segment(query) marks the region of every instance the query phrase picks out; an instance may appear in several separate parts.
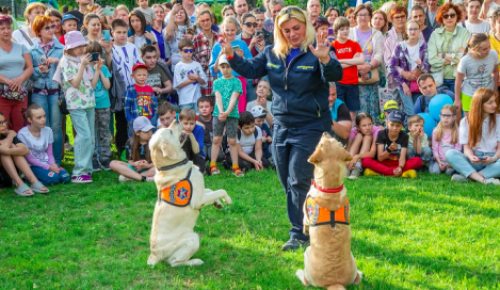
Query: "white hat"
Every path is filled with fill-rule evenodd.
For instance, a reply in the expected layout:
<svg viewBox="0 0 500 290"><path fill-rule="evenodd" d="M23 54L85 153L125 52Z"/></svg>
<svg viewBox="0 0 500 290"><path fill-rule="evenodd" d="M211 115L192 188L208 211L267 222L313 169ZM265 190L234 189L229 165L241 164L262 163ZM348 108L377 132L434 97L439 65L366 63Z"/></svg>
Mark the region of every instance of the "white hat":
<svg viewBox="0 0 500 290"><path fill-rule="evenodd" d="M224 63L229 65L229 63L226 56L224 55L226 54L224 54L220 56L219 59L218 65L220 66L221 64L225 64Z"/></svg>

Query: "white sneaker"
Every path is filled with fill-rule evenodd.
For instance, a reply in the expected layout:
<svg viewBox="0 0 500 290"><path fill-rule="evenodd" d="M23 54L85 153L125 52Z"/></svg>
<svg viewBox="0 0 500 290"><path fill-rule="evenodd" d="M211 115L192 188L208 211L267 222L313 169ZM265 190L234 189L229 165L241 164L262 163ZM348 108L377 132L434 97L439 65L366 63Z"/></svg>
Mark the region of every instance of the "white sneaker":
<svg viewBox="0 0 500 290"><path fill-rule="evenodd" d="M126 182L132 180L122 175L119 175L119 182Z"/></svg>
<svg viewBox="0 0 500 290"><path fill-rule="evenodd" d="M484 180L484 184L487 184L500 185L500 181L497 179L493 178L489 178Z"/></svg>
<svg viewBox="0 0 500 290"><path fill-rule="evenodd" d="M466 182L467 180L467 179L464 175L460 174L456 174L452 176L451 181L454 182Z"/></svg>
<svg viewBox="0 0 500 290"><path fill-rule="evenodd" d="M152 175L154 176L150 176L146 177L146 182L153 182L154 181L154 177L156 176Z"/></svg>
<svg viewBox="0 0 500 290"><path fill-rule="evenodd" d="M354 167L350 174L349 179L352 180L358 179L362 171L362 168L360 167Z"/></svg>

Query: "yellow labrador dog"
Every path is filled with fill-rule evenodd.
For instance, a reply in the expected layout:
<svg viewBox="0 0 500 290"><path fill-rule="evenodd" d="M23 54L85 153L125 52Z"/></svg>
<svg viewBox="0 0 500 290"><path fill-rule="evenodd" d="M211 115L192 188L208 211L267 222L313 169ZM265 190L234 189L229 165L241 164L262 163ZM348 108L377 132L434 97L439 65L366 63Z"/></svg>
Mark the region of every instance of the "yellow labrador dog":
<svg viewBox="0 0 500 290"><path fill-rule="evenodd" d="M191 266L202 265L203 261L199 259L190 259L199 248L199 237L193 230L199 214L199 210L205 206L213 204L217 207L223 207L219 200L224 199L225 203L229 205L233 203L225 190L212 191L205 188L203 175L193 163L187 160L186 155L181 146L180 140L182 129L178 122L174 121L168 129L159 129L152 137L150 141L150 149L152 160L157 170L155 181L158 192L158 201L155 206L150 241L151 252L147 263L152 266L161 261L165 260L173 267L184 265Z"/></svg>
<svg viewBox="0 0 500 290"><path fill-rule="evenodd" d="M356 263L351 251L351 232L349 224L349 203L343 182L346 170L345 162L353 159L340 143L327 133L324 133L315 151L310 157L308 161L315 165L314 178L304 205L304 232L310 235L310 245L304 253L305 270L297 270L296 275L305 286L311 285L325 288L329 290L340 290L351 284L360 284L363 274L357 270Z"/></svg>

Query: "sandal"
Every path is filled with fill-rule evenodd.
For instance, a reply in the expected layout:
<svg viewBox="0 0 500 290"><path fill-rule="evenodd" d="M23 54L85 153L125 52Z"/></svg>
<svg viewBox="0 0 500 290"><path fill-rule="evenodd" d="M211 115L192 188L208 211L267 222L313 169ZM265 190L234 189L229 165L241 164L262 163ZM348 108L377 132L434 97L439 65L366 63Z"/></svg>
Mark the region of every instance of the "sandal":
<svg viewBox="0 0 500 290"><path fill-rule="evenodd" d="M244 177L245 175L241 169L240 168L236 168L232 170L233 175L235 175L237 177Z"/></svg>
<svg viewBox="0 0 500 290"><path fill-rule="evenodd" d="M15 193L20 196L26 197L30 197L34 196L34 194L33 190L24 183L22 184L14 190ZM31 191L31 193L24 193L27 191Z"/></svg>
<svg viewBox="0 0 500 290"><path fill-rule="evenodd" d="M218 166L212 165L214 166L210 166L210 175L216 175L220 174L220 170L216 167Z"/></svg>
<svg viewBox="0 0 500 290"><path fill-rule="evenodd" d="M48 188L39 181L38 181L34 183L31 188L34 193L43 194L48 194L50 192ZM45 190L42 190L42 188L45 188Z"/></svg>

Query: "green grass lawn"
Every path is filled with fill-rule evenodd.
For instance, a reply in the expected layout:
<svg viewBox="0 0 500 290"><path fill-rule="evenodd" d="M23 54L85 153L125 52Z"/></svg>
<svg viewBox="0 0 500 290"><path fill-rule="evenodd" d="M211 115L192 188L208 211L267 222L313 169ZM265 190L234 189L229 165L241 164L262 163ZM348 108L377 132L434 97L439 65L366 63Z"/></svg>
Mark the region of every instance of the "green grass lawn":
<svg viewBox="0 0 500 290"><path fill-rule="evenodd" d="M93 175L94 183L89 185L62 185L51 187L50 196L38 195L32 198L19 198L10 188L0 191L0 289L278 289L304 289L294 272L303 266L303 251L283 253L280 246L288 239L289 225L286 212L286 198L274 172L249 173L243 178L237 179L224 170L221 176L205 177L207 187L214 189L225 188L235 203L221 211L209 206L202 210L195 230L201 237L201 247L194 257L204 260L205 264L196 268L172 268L164 262L153 268L146 264L149 253L149 236L156 195L154 183L118 183L116 174L109 172L98 172ZM351 205L352 248L358 267L365 275L362 284L349 289L500 289L500 242L499 235L500 191L498 187L473 184L450 184L448 176L433 176L423 173L418 179L412 180L378 177L346 182Z"/></svg>

